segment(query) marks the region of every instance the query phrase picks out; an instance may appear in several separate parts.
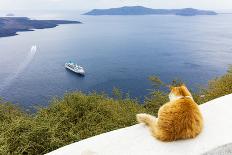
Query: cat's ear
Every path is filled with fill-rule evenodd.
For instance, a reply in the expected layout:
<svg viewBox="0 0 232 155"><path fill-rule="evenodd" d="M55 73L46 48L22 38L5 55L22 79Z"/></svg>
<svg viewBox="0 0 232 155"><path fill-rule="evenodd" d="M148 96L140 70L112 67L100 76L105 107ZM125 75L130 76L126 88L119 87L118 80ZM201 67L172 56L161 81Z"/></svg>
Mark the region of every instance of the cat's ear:
<svg viewBox="0 0 232 155"><path fill-rule="evenodd" d="M185 84L182 84L181 86L183 93L184 91L185 96L192 96L190 92Z"/></svg>
<svg viewBox="0 0 232 155"><path fill-rule="evenodd" d="M188 92L188 88L187 87L183 82L180 87L184 90L187 90Z"/></svg>

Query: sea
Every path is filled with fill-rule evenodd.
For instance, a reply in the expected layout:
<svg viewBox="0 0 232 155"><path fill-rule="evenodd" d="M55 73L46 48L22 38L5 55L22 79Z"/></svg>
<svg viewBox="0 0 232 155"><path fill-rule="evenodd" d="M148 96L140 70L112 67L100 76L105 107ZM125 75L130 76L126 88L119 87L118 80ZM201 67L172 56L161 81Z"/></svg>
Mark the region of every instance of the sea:
<svg viewBox="0 0 232 155"><path fill-rule="evenodd" d="M47 106L54 97L62 97L65 93L75 91L92 92L96 91L105 93L111 95L114 88L118 88L125 93L129 93L132 98L136 98L142 102L144 98L152 87L151 83L148 78L153 75L157 76L166 83L170 83L174 79L182 79L190 89L195 90L199 87L206 86L208 81L226 73L228 67L232 62L232 14L221 14L214 16L190 16L192 17L169 15L116 16L91 16L81 15L85 11L44 11L20 11L12 12L17 16L22 16L29 17L33 19L52 19L75 20L80 21L84 24L79 24L61 25L55 28L38 30L27 32L19 32L17 36L0 38L0 95L3 100L26 107L43 106ZM65 69L64 64L70 61L74 61L86 70L86 76L79 76ZM1 11L0 16L10 13Z"/></svg>

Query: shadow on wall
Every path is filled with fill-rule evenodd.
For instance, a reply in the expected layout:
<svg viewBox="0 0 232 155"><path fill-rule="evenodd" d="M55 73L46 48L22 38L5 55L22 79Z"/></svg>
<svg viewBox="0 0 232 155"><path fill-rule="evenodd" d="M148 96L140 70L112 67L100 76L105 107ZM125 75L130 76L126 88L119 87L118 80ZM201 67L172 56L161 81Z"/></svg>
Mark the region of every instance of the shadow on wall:
<svg viewBox="0 0 232 155"><path fill-rule="evenodd" d="M232 143L224 145L223 145L216 148L208 152L203 154L204 155L232 155Z"/></svg>

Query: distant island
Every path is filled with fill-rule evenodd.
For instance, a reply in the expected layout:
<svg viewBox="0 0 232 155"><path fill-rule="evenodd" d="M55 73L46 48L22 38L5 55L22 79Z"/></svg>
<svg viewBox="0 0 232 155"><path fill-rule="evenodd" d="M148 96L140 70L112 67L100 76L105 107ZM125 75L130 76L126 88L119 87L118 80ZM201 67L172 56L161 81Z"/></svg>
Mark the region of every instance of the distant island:
<svg viewBox="0 0 232 155"><path fill-rule="evenodd" d="M217 13L213 11L204 10L200 10L191 8L177 9L156 9L148 8L141 6L127 6L118 8L102 9L95 9L91 11L84 14L85 15L174 15L187 16L206 15L217 15Z"/></svg>
<svg viewBox="0 0 232 155"><path fill-rule="evenodd" d="M33 31L33 29L38 29L53 28L59 25L60 24L79 24L82 22L76 21L57 20L32 20L26 17L0 17L0 37L4 37L17 35L17 32L28 31Z"/></svg>

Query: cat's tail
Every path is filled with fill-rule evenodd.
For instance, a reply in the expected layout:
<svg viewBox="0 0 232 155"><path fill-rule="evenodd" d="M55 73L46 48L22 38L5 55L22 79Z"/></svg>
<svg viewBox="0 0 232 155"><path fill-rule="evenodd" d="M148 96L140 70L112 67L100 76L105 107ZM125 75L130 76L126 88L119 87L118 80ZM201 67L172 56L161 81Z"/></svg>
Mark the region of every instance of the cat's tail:
<svg viewBox="0 0 232 155"><path fill-rule="evenodd" d="M136 116L137 120L139 123L143 123L150 127L153 127L151 126L155 125L156 119L156 117L148 114L142 113L144 114L137 114Z"/></svg>

